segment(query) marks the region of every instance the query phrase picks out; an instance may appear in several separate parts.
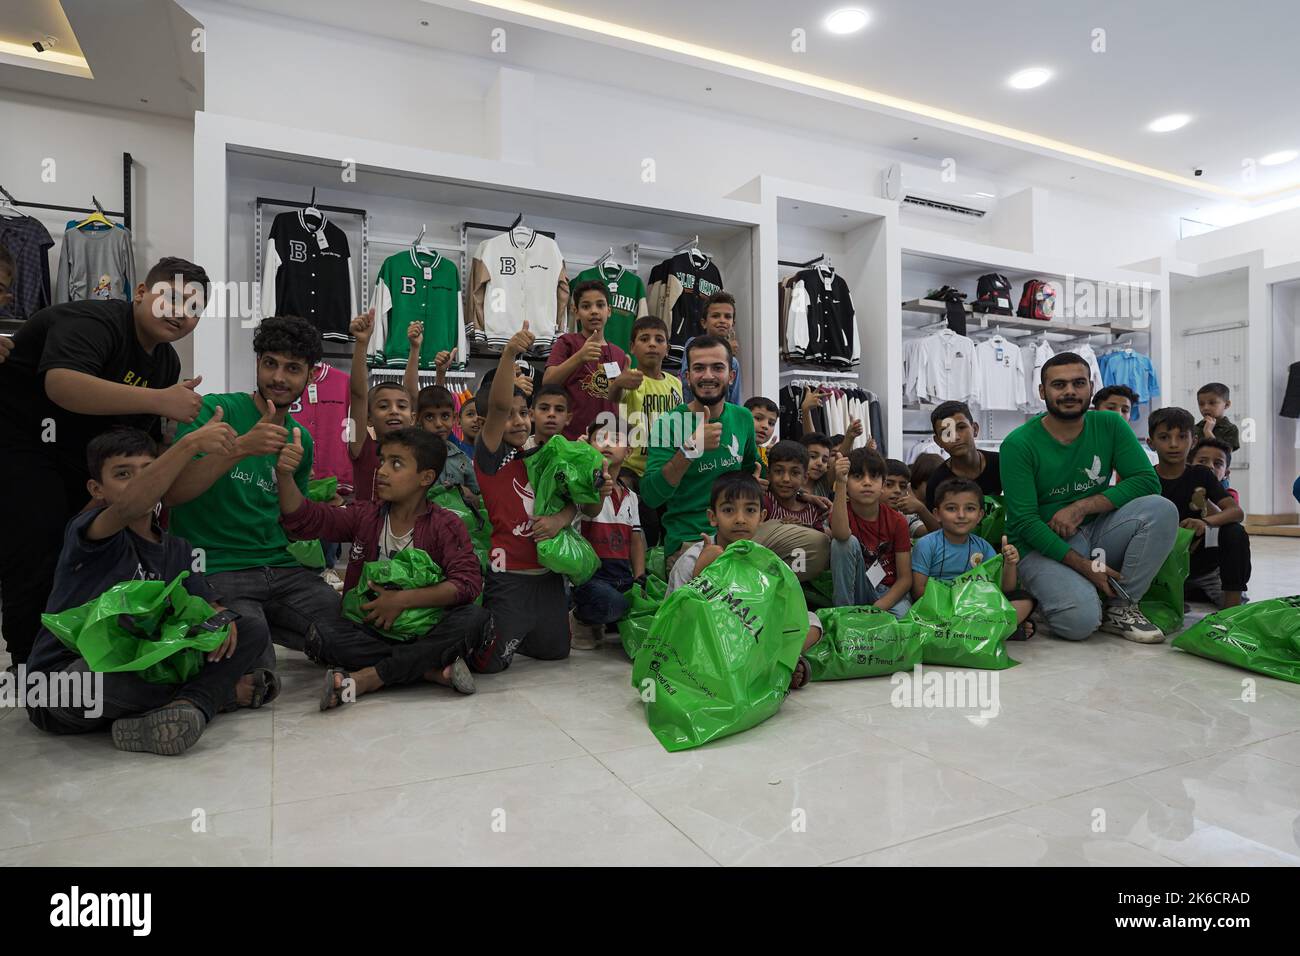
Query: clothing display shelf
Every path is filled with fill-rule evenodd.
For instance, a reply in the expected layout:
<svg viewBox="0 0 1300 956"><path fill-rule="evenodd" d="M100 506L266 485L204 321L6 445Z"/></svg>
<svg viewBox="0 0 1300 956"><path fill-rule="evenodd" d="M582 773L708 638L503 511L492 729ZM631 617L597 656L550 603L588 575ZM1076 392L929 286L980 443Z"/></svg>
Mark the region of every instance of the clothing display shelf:
<svg viewBox="0 0 1300 956"><path fill-rule="evenodd" d="M817 367L803 367L801 368L785 368L780 373L780 377L783 383L792 385L791 379L805 379L814 384L820 382L828 383L849 381L856 382L861 378L858 371L843 372L824 371Z"/></svg>
<svg viewBox="0 0 1300 956"><path fill-rule="evenodd" d="M124 227L129 231L132 226L132 177L134 162L131 152L123 152L122 157L123 179L123 203L121 211L103 209L95 194L91 196L93 205L89 207L81 207L24 201L17 199L0 184L0 209L8 208L19 209L36 209L85 215L100 214L108 218L121 219ZM0 319L0 334L14 334L25 319Z"/></svg>
<svg viewBox="0 0 1300 956"><path fill-rule="evenodd" d="M1045 321L1020 317L974 312L969 303L962 303L964 310L973 322L978 324L972 331L984 329L994 325L1042 331L1047 333L1072 335L1087 334L1107 334L1129 331L1123 328L1115 329L1104 323L1090 324L1068 323L1055 320ZM946 315L947 302L929 299L914 299L902 302L902 310L909 313L939 315Z"/></svg>
<svg viewBox="0 0 1300 956"><path fill-rule="evenodd" d="M369 215L365 209L319 204L315 201L316 191L313 186L311 198L308 202L276 199L259 196L254 200L254 272L257 314L261 315L261 288L263 265L263 208L268 207L303 210L313 208L319 211L359 218L361 226L361 254L360 311L365 312L369 304L369 290L367 284L369 257Z"/></svg>

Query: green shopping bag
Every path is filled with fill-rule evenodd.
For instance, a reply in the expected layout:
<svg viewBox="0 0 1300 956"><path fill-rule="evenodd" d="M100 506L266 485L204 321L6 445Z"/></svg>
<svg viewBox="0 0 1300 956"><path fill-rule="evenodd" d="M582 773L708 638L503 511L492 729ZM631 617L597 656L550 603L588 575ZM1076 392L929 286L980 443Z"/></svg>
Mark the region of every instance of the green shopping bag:
<svg viewBox="0 0 1300 956"><path fill-rule="evenodd" d="M586 443L568 441L561 436L554 436L539 450L525 459L525 466L534 494L534 515L539 517L557 514L570 502L580 505L599 503L604 461L599 451ZM553 538L537 543L538 561L542 566L567 577L574 586L584 584L599 568L600 562L589 542L571 528L564 528Z"/></svg>
<svg viewBox="0 0 1300 956"><path fill-rule="evenodd" d="M985 515L973 533L989 542L996 549L1000 549L1001 539L1005 533L1006 514L1003 496L991 496L985 495L983 502Z"/></svg>
<svg viewBox="0 0 1300 956"><path fill-rule="evenodd" d="M484 507L468 505L457 487L434 485L427 494L427 500L456 514L466 526L475 553L483 570L487 568L491 547L492 527Z"/></svg>
<svg viewBox="0 0 1300 956"><path fill-rule="evenodd" d="M358 623L366 624L366 613L361 606L379 596L380 590L405 590L428 587L442 582L445 578L442 570L423 549L408 547L390 559L366 562L357 585L343 595L342 607L344 616ZM410 641L423 636L441 620L445 609L439 607L408 608L399 613L390 630L383 630L370 623L366 625L384 636L395 641Z"/></svg>
<svg viewBox="0 0 1300 956"><path fill-rule="evenodd" d="M1139 610L1167 636L1182 629L1185 603L1184 588L1190 565L1190 546L1195 534L1191 529L1179 528L1174 545L1139 603Z"/></svg>
<svg viewBox="0 0 1300 956"><path fill-rule="evenodd" d="M646 553L646 569L648 577L657 578L662 581L666 582L667 578L666 562L663 545L658 545L653 548L648 549Z"/></svg>
<svg viewBox="0 0 1300 956"><path fill-rule="evenodd" d="M661 579L648 577L644 594L640 588L635 585L625 594L629 602L629 609L623 618L616 623L623 647L629 658L634 659L637 652L647 636L655 615L666 596L666 583Z"/></svg>
<svg viewBox="0 0 1300 956"><path fill-rule="evenodd" d="M870 606L829 608L816 611L823 628L823 637L803 654L810 664L810 679L814 681L848 679L886 675L899 671L909 671L922 660L923 630L916 623L899 619L890 612Z"/></svg>
<svg viewBox="0 0 1300 956"><path fill-rule="evenodd" d="M290 541L285 550L300 564L311 569L324 569L326 565L322 542L318 539ZM306 498L318 502L330 502L336 496L338 479L334 475L326 478L309 480Z"/></svg>
<svg viewBox="0 0 1300 956"><path fill-rule="evenodd" d="M692 748L757 725L776 713L785 697L809 624L800 584L787 566L771 551L749 540L734 542L698 576L666 597L634 659L631 683L645 701L649 727L662 746L671 752Z"/></svg>
<svg viewBox="0 0 1300 956"><path fill-rule="evenodd" d="M835 607L833 583L833 578L830 570L827 570L814 579L803 583L804 594L809 609L819 612L825 608Z"/></svg>
<svg viewBox="0 0 1300 956"><path fill-rule="evenodd" d="M1005 643L1016 627L1016 611L1002 593L1000 584L1003 560L1000 554L949 582L931 578L921 599L913 605L905 619L920 625L923 638L922 661L927 664L939 664L997 670L1017 665L1007 654Z"/></svg>
<svg viewBox="0 0 1300 956"><path fill-rule="evenodd" d="M182 583L190 572L182 572L172 581L128 581L112 586L98 597L78 607L40 616L43 624L68 648L81 656L94 673L135 672L145 681L158 684L182 684L196 676L204 665L204 655L220 647L229 636L229 625L214 631L190 631L217 613L207 601L188 593Z"/></svg>
<svg viewBox="0 0 1300 956"><path fill-rule="evenodd" d="M1196 655L1295 683L1300 683L1300 595L1264 600L1222 610L1206 617L1173 639L1171 646Z"/></svg>

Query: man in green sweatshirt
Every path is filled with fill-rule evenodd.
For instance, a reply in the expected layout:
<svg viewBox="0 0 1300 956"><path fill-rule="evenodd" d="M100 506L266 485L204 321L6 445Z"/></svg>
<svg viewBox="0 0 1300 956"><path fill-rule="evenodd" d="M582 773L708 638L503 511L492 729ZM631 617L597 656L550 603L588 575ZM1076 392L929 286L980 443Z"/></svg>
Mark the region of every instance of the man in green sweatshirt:
<svg viewBox="0 0 1300 956"><path fill-rule="evenodd" d="M1079 355L1065 351L1044 363L1039 390L1048 410L1012 432L1000 446L1008 535L1023 555L1019 568L1021 582L1035 597L1052 633L1068 640L1083 640L1099 628L1138 643L1159 643L1165 637L1136 607L1173 545L1178 527L1178 509L1161 496L1160 481L1128 424L1115 412L1089 411L1091 388L1089 367ZM1111 473L1118 473L1118 483L1110 485Z"/></svg>
<svg viewBox="0 0 1300 956"><path fill-rule="evenodd" d="M704 334L689 342L684 360L685 377L694 399L660 414L651 426L645 473L640 486L640 497L653 508L663 507L664 551L669 570L680 554L712 530L707 514L713 481L721 475L733 471L753 472L758 458L752 412L725 400L732 378L731 349L725 340ZM771 550L790 566L800 580L812 580L829 566L829 538L819 530L764 519L753 540Z"/></svg>

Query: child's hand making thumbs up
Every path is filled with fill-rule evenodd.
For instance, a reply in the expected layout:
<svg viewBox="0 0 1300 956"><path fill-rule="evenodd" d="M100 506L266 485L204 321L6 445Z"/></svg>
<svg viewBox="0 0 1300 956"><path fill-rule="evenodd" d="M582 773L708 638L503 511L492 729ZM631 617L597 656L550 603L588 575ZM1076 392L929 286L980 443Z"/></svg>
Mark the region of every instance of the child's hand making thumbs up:
<svg viewBox="0 0 1300 956"><path fill-rule="evenodd" d="M293 428L293 441L284 445L280 451L276 467L278 472L285 475L292 476L300 465L303 459L304 453L301 437L301 428Z"/></svg>

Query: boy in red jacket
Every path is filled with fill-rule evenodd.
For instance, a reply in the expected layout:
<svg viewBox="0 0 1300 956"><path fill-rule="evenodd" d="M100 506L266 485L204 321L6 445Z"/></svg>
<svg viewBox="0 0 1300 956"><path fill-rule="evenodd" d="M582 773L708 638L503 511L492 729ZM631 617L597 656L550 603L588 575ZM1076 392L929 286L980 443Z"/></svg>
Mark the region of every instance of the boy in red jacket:
<svg viewBox="0 0 1300 956"><path fill-rule="evenodd" d="M368 624L387 630L403 609L419 607L445 607L441 621L423 637L409 642L394 642L365 627L325 634L314 627L308 630L304 651L311 660L332 665L328 668L320 709L329 709L384 686L426 680L469 694L476 688L466 660L483 647L491 634L491 616L474 602L483 588L480 569L463 522L455 514L425 500L446 459L446 447L440 438L414 426L386 434L379 441L379 466L374 480L379 503L359 501L343 509L305 499L292 479L302 453L299 429L281 452L277 464L281 522L289 538L352 541L344 589L356 587L366 562L389 558L408 547L423 549L444 572L445 580L431 587L382 592L377 599L362 605Z"/></svg>

